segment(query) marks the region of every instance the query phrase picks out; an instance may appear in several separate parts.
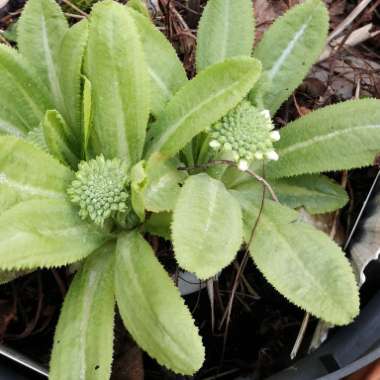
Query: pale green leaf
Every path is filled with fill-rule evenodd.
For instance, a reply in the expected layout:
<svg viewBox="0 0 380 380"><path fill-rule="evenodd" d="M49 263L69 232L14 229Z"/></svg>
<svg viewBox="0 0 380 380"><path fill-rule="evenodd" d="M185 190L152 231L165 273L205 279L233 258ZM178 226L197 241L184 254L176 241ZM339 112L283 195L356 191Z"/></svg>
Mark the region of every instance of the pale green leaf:
<svg viewBox="0 0 380 380"><path fill-rule="evenodd" d="M136 230L120 237L117 244L116 254L115 281L116 300L123 320L126 327L138 345L161 364L178 373L190 375L196 372L202 365L204 358L204 350L201 339L195 326L190 313L180 295L179 291L155 256L153 250Z"/></svg>
<svg viewBox="0 0 380 380"><path fill-rule="evenodd" d="M264 97L264 105L274 114L279 107L291 94L300 84L320 55L326 43L326 39L329 25L328 18L328 14L325 4L320 0L306 0L305 2L294 7L283 16L278 18L272 26L265 32L263 37L254 51L254 57L260 60L263 66L263 72L267 73L266 78L270 83L269 90Z"/></svg>
<svg viewBox="0 0 380 380"><path fill-rule="evenodd" d="M22 202L1 214L0 219L0 269L24 269L42 267L46 268L60 266L80 260L87 256L105 242L109 237L102 231L82 220L78 214L78 210L71 205L65 200L39 199Z"/></svg>
<svg viewBox="0 0 380 380"><path fill-rule="evenodd" d="M134 211L142 222L145 218L145 206L143 190L145 186L146 180L146 176L144 164L144 161L140 161L140 162L133 166L130 173L131 181L131 200L132 206Z"/></svg>
<svg viewBox="0 0 380 380"><path fill-rule="evenodd" d="M75 277L66 296L58 323L54 339L54 344L50 364L49 380L71 380L75 379L86 380L106 380L110 378L113 349L113 332L115 307L114 292L114 243L103 247L89 257Z"/></svg>
<svg viewBox="0 0 380 380"><path fill-rule="evenodd" d="M311 214L319 214L333 211L342 208L348 202L348 198L347 194L343 188L331 179L325 176L319 175L304 175L295 177L274 180L270 180L269 183L272 189L281 203L292 208L298 208L303 207ZM255 179L252 179L233 188L239 191L244 192L255 193L259 198L263 191L262 189L263 185ZM267 191L265 196L270 197L269 191Z"/></svg>
<svg viewBox="0 0 380 380"><path fill-rule="evenodd" d="M326 171L341 170L361 167L371 165L379 151L380 141L380 100L365 100L349 101L331 106L315 111L289 124L281 130L281 140L275 144L275 148L281 158L276 162L269 162L267 173L268 177L276 178L297 175L307 173L316 173Z"/></svg>
<svg viewBox="0 0 380 380"><path fill-rule="evenodd" d="M359 303L358 290L352 268L341 250L328 236L309 225L298 221L298 213L267 199L266 201L250 246L250 253L256 265L270 283L290 301L314 315L330 323L337 325L349 324L359 312ZM236 191L232 191L242 204L245 232L245 238L248 242L253 228L259 216L260 201L258 197Z"/></svg>
<svg viewBox="0 0 380 380"><path fill-rule="evenodd" d="M140 14L149 19L150 17L150 15L147 7L143 0L129 0L127 4L127 6L133 9L139 13Z"/></svg>
<svg viewBox="0 0 380 380"><path fill-rule="evenodd" d="M86 62L86 74L92 85L92 97L94 129L92 135L92 141L96 154L103 153L106 158L113 158L118 157L125 160L130 167L140 160L144 146L146 129L150 110L149 97L150 92L148 70L139 36L133 19L125 6L108 0L94 5L91 15L89 27L89 35Z"/></svg>
<svg viewBox="0 0 380 380"><path fill-rule="evenodd" d="M42 198L60 199L63 200L66 198L66 190L73 178L72 172L52 157L31 144L12 136L0 136L0 214L4 211L20 201Z"/></svg>
<svg viewBox="0 0 380 380"><path fill-rule="evenodd" d="M58 70L59 80L63 95L64 101L64 111L63 115L72 132L79 143L83 138L81 128L81 112L82 108L81 89L81 76L83 57L88 35L88 20L83 20L71 27L65 34L60 47L58 55Z"/></svg>
<svg viewBox="0 0 380 380"><path fill-rule="evenodd" d="M68 29L68 25L63 13L58 4L53 0L29 0L26 4L18 23L17 33L18 35L18 47L20 52L38 72L45 85L50 89L55 105L58 110L63 110L64 105L63 96L59 81L57 62L58 51L65 33Z"/></svg>
<svg viewBox="0 0 380 380"><path fill-rule="evenodd" d="M241 101L259 77L261 69L261 65L259 61L246 57L228 59L224 62L209 67L183 86L174 96L159 116L156 122L151 126L148 136L148 156L155 152L159 152L166 158L172 157L197 135L218 120Z"/></svg>
<svg viewBox="0 0 380 380"><path fill-rule="evenodd" d="M243 239L242 214L239 204L229 193L221 182L210 177L205 173L188 177L182 189L173 214L172 237L175 255L180 267L195 274L201 279L207 279L215 275L226 266L231 263L240 247Z"/></svg>
<svg viewBox="0 0 380 380"><path fill-rule="evenodd" d="M39 82L38 77L27 62L13 49L1 43L0 45L0 134L9 134L18 136L22 136L28 131L38 126L44 115L46 109L51 108L47 90Z"/></svg>
<svg viewBox="0 0 380 380"><path fill-rule="evenodd" d="M134 20L139 33L144 51L150 77L151 103L151 111L156 116L164 107L164 106L173 96L187 81L186 73L174 49L164 35L145 17L130 10L130 13Z"/></svg>
<svg viewBox="0 0 380 380"><path fill-rule="evenodd" d="M185 171L180 171L177 169L180 165L179 161L174 159L163 161L154 155L146 162L146 170L147 182L144 191L144 200L145 208L149 211L156 212L169 211L173 210L180 192L183 183L187 176Z"/></svg>
<svg viewBox="0 0 380 380"><path fill-rule="evenodd" d="M240 56L251 56L254 40L254 31L255 27L254 23L253 8L252 0L208 0L199 24L197 38L196 63L198 72L213 64L221 62L228 58Z"/></svg>
<svg viewBox="0 0 380 380"><path fill-rule="evenodd" d="M143 226L144 232L148 232L149 234L158 236L163 238L168 241L171 239L171 235L172 213L170 212L163 212L159 213L153 213L145 222Z"/></svg>
<svg viewBox="0 0 380 380"><path fill-rule="evenodd" d="M91 96L92 90L91 82L86 77L82 77L84 78L83 93L82 113L83 139L83 154L86 159L88 156L88 151L89 143L91 135L93 123L92 122L92 100Z"/></svg>
<svg viewBox="0 0 380 380"><path fill-rule="evenodd" d="M59 112L54 110L47 111L42 125L45 139L47 145L51 154L60 161L65 164L71 165L72 169L77 167L78 159L75 153L72 149L73 143L72 145L73 137L72 132Z"/></svg>

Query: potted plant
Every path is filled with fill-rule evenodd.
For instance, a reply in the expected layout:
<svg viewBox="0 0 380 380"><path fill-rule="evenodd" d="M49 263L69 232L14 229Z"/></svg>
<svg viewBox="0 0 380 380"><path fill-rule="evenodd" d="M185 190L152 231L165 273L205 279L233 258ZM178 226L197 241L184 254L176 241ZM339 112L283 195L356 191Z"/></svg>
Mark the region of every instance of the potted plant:
<svg viewBox="0 0 380 380"><path fill-rule="evenodd" d="M156 234L172 241L178 266L206 280L230 264L243 244L259 269L273 286L293 303L324 320L337 325L349 324L359 312L358 290L351 267L340 248L326 236L301 220L294 209L302 205L313 214L340 209L347 201L346 192L320 172L366 166L372 163L380 142L380 101L366 99L334 105L314 112L276 131L271 117L301 82L324 47L328 28L328 14L321 0L308 0L291 10L272 25L254 50L254 21L251 0L209 0L198 29L197 75L189 81L171 45L143 13L109 0L96 3L89 17L70 27L54 0L29 0L18 23L17 50L1 45L0 50L0 245L0 267L8 277L17 276L19 272L78 263L78 269L65 300L56 331L50 369L50 379L109 379L112 360L115 302L126 327L139 346L162 365L180 374L192 375L202 366L205 351L196 326L175 285L144 238L145 233ZM312 191L318 198L298 196L294 188Z"/></svg>

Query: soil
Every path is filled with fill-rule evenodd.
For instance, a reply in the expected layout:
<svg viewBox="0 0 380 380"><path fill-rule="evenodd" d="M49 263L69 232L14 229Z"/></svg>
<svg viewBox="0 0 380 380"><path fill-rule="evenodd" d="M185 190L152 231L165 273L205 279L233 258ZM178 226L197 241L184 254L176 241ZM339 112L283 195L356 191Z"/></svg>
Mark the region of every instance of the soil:
<svg viewBox="0 0 380 380"><path fill-rule="evenodd" d="M208 291L204 290L185 298L193 313L207 349L205 367L193 378L198 379L231 379L248 374L255 379L261 379L290 365L290 355L305 313L291 304L268 284L250 260L239 279L229 324L221 324L231 293L238 269L244 259L244 252L241 252L234 264L224 271L214 286L214 324L213 322ZM72 277L67 268L51 271L43 270L27 275L0 287L0 341L47 367L55 327L63 299ZM328 60L316 65L311 74L278 113L275 118L276 123L281 126L298 117L320 107L354 97L359 88L361 94L380 98L380 38L373 38L350 49L338 49ZM204 1L196 0L158 0L161 14L156 15L155 21L166 34L176 48L190 77L194 75L195 30ZM116 319L115 354L113 380L125 379L132 380L147 379L186 379L166 371L139 350L125 331L118 316ZM339 240L345 241L378 169L374 167L345 173L332 173L334 178L345 183L351 198L350 204L337 215L322 216L327 230L336 229ZM276 17L299 1L291 0L255 0L256 16L258 20L257 39ZM358 5L358 1L338 0L326 0L331 16L331 31ZM374 1L348 29L347 34L372 21L375 29L380 26L380 1ZM0 9L0 29L5 30L18 18L23 0L10 0L6 8ZM158 241L159 256L168 265L173 267L171 247L164 241ZM299 355L306 354L317 320L311 319ZM369 283L363 289L363 304L380 285Z"/></svg>

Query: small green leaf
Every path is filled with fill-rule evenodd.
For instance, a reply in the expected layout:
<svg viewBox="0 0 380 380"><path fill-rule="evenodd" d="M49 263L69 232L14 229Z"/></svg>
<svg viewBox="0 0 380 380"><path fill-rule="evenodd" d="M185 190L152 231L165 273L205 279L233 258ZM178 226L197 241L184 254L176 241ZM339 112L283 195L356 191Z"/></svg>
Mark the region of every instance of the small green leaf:
<svg viewBox="0 0 380 380"><path fill-rule="evenodd" d="M179 161L174 159L163 161L154 155L147 161L146 168L147 183L144 189L144 198L145 208L149 211L156 212L169 211L173 210L180 192L182 184L187 176L185 171L180 171L177 169L180 165Z"/></svg>
<svg viewBox="0 0 380 380"><path fill-rule="evenodd" d="M333 211L342 208L348 202L348 198L347 194L343 188L328 177L320 175L304 175L300 176L275 180L270 180L270 185L281 203L291 208L297 208L304 207L310 214L319 214ZM256 193L259 198L262 194L262 184L256 180L250 180L233 188L242 192L247 192ZM270 198L269 190L265 195Z"/></svg>
<svg viewBox="0 0 380 380"><path fill-rule="evenodd" d="M114 296L114 243L103 247L89 257L75 277L66 296L56 330L50 366L49 380L70 380L74 379L89 380L106 380L110 378L113 349L113 332L115 303Z"/></svg>
<svg viewBox="0 0 380 380"><path fill-rule="evenodd" d="M146 180L146 176L144 164L144 161L140 161L140 162L133 166L131 170L131 200L132 206L134 211L142 222L145 218L145 201L143 193L143 190L145 186Z"/></svg>
<svg viewBox="0 0 380 380"><path fill-rule="evenodd" d="M202 365L204 358L204 349L191 315L174 284L155 256L153 250L136 230L120 237L117 244L116 255L115 283L116 299L124 324L136 342L151 356L156 359L159 363L176 372L182 374L190 375L196 372Z"/></svg>
<svg viewBox="0 0 380 380"><path fill-rule="evenodd" d="M116 157L125 160L130 167L140 160L144 146L146 129L150 110L149 97L150 92L148 70L139 36L134 21L126 7L113 1L104 1L94 5L90 18L87 54L85 66L86 74L92 85L93 118L94 126L92 142L96 154L103 153L105 157L111 159Z"/></svg>
<svg viewBox="0 0 380 380"><path fill-rule="evenodd" d="M73 137L70 129L67 125L65 121L58 111L54 110L50 110L46 112L45 117L43 123L43 129L45 140L51 154L63 163L70 165L75 168L78 162L78 159L74 152L72 151L70 141Z"/></svg>
<svg viewBox="0 0 380 380"><path fill-rule="evenodd" d="M150 216L145 222L143 226L144 232L161 237L169 241L171 240L171 235L172 213L170 212L163 212L159 213L155 213Z"/></svg>
<svg viewBox="0 0 380 380"><path fill-rule="evenodd" d="M261 65L259 61L246 57L228 59L224 62L208 67L185 85L175 95L167 105L151 128L147 137L148 142L147 157L153 153L158 152L166 158L172 157L197 135L218 120L241 101L259 77L261 69Z"/></svg>
<svg viewBox="0 0 380 380"><path fill-rule="evenodd" d="M72 172L49 155L23 140L10 136L0 136L0 214L7 209L19 202L32 199L48 198L65 200L66 196L66 190L73 178Z"/></svg>
<svg viewBox="0 0 380 380"><path fill-rule="evenodd" d="M199 72L209 66L216 63L223 62L225 59L240 56L251 56L254 40L254 21L252 0L209 0L206 5L198 27L198 32L196 58L197 70Z"/></svg>
<svg viewBox="0 0 380 380"><path fill-rule="evenodd" d="M41 199L22 202L1 214L0 219L0 269L25 269L41 267L45 268L65 265L82 259L91 253L106 241L108 237L100 230L80 219L77 210L64 200Z"/></svg>
<svg viewBox="0 0 380 380"><path fill-rule="evenodd" d="M59 80L64 99L64 111L63 115L67 122L78 143L83 139L81 128L81 110L82 106L81 91L81 84L82 80L81 76L83 57L87 41L88 33L88 21L84 19L71 27L65 34L59 50L58 59L58 68Z"/></svg>
<svg viewBox="0 0 380 380"><path fill-rule="evenodd" d="M140 14L145 17L149 19L150 17L149 11L148 10L145 4L142 0L129 0L127 4L127 6L133 9Z"/></svg>
<svg viewBox="0 0 380 380"><path fill-rule="evenodd" d="M327 171L350 169L371 165L379 151L380 143L380 100L364 100L350 101L323 108L313 112L289 124L281 130L281 140L275 144L275 148L281 158L276 162L269 162L267 173L268 177L275 178Z"/></svg>
<svg viewBox="0 0 380 380"><path fill-rule="evenodd" d="M18 26L17 30L18 36L18 47L20 52L39 73L44 84L49 88L54 100L55 108L62 110L64 105L63 96L59 81L57 62L58 51L64 36L69 27L60 6L53 0L29 0L26 5L18 22Z"/></svg>
<svg viewBox="0 0 380 380"><path fill-rule="evenodd" d="M240 247L243 239L242 215L239 204L229 193L221 182L212 178L205 174L199 174L188 178L183 187L179 197L173 214L172 237L176 258L180 266L187 271L195 273L201 279L206 279L215 275L226 266L231 263Z"/></svg>
<svg viewBox="0 0 380 380"><path fill-rule="evenodd" d="M164 35L145 17L138 14L132 10L129 11L134 20L139 33L144 51L150 77L151 103L151 111L155 116L163 109L165 105L173 96L187 81L187 77L184 69L174 49Z"/></svg>
<svg viewBox="0 0 380 380"><path fill-rule="evenodd" d="M272 26L265 32L263 37L254 51L254 57L260 60L263 65L263 71L268 75L265 80L269 80L270 86L270 90L264 95L264 105L274 114L280 106L300 84L318 58L325 46L329 23L328 20L328 14L325 4L320 0L307 0L300 5L295 6L283 16L278 18Z"/></svg>
<svg viewBox="0 0 380 380"><path fill-rule="evenodd" d="M91 98L92 89L91 82L85 76L84 79L83 94L82 113L83 117L82 121L83 129L83 154L85 158L88 158L88 151L89 143L91 135L93 123L92 122L92 96Z"/></svg>
<svg viewBox="0 0 380 380"><path fill-rule="evenodd" d="M256 265L270 283L290 301L314 315L330 323L337 325L349 324L359 312L359 303L358 290L352 268L341 250L328 236L309 225L299 222L297 212L266 199L252 242L249 247L251 255ZM240 201L243 211L245 234L245 240L249 241L252 229L259 217L260 199L252 194L232 191L233 195Z"/></svg>
<svg viewBox="0 0 380 380"><path fill-rule="evenodd" d="M39 82L37 74L31 69L29 64L13 49L1 43L0 45L0 134L9 134L17 136L22 136L28 131L38 126L43 118L45 110L52 107L49 98L48 91Z"/></svg>

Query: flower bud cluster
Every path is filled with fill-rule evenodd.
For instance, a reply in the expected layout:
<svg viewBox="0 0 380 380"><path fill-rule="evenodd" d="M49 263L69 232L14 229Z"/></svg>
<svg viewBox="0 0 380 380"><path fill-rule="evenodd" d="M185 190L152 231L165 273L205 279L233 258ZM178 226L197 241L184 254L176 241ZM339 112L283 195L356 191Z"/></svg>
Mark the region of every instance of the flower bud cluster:
<svg viewBox="0 0 380 380"><path fill-rule="evenodd" d="M233 158L237 163L240 170L244 171L248 169L251 162L256 159L257 160L267 159L272 160L278 160L278 156L273 147L273 142L279 140L280 136L279 132L273 130L274 127L268 110L261 111L255 107L248 101L244 100L236 107L219 121L211 126L208 131L210 135L211 139L209 144L212 149L232 153Z"/></svg>
<svg viewBox="0 0 380 380"><path fill-rule="evenodd" d="M127 167L118 159L107 160L101 155L94 159L87 162L84 161L80 163L73 182L68 190L68 193L72 202L80 206L80 210L79 214L83 219L89 217L96 225L103 226L106 219L118 212L127 212L127 200L129 196L126 189L128 184Z"/></svg>

